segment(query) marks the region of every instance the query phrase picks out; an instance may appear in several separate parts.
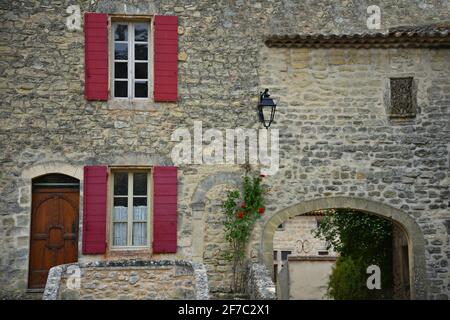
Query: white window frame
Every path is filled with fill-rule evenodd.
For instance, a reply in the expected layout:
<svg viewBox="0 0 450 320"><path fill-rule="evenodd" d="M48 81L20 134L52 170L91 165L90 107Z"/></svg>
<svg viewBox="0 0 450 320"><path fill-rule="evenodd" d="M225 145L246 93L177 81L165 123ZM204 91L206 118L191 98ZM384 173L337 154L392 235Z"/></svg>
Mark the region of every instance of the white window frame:
<svg viewBox="0 0 450 320"><path fill-rule="evenodd" d="M126 101L145 101L151 99L151 91L152 83L151 79L152 75L151 71L152 51L151 41L152 37L152 25L149 20L133 19L128 20L113 20L111 24L110 58L111 64L111 96L113 100ZM115 97L115 62L128 62L128 72L127 76L128 86L127 91L128 97ZM128 60L116 60L114 52L115 43L128 43ZM136 24L146 24L148 29L148 37L147 41L135 41L134 26ZM115 41L115 26L119 24L127 25L128 35L128 41ZM135 60L134 55L135 55L134 44L147 44L148 51L147 52L147 60ZM136 81L147 81L147 97L134 97L135 94L134 85ZM135 79L135 63L147 63L147 79ZM116 80L126 80L121 77Z"/></svg>
<svg viewBox="0 0 450 320"><path fill-rule="evenodd" d="M153 195L152 186L152 172L148 169L113 169L110 171L109 194L110 201L109 202L109 236L110 244L109 246L111 250L140 250L144 249L147 250L151 248L152 238L152 212L153 202L152 193ZM143 172L147 173L147 242L145 246L132 246L133 212L133 197L141 197L133 195L133 173L142 173ZM115 246L113 241L114 235L114 215L113 216L114 208L114 178L116 173L128 173L128 188L127 201L128 205L127 236L127 246ZM117 196L121 198L125 196Z"/></svg>

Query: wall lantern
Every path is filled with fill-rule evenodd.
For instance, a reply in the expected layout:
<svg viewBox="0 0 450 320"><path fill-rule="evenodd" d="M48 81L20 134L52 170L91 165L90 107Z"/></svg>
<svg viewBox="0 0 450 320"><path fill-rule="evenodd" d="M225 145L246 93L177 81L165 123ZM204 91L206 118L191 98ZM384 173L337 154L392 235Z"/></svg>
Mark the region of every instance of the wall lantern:
<svg viewBox="0 0 450 320"><path fill-rule="evenodd" d="M272 98L270 98L269 89L265 88L264 92L260 92L260 98L258 106L258 110L259 118L260 121L264 126L267 130L269 128L274 119L274 115L276 110L276 104Z"/></svg>

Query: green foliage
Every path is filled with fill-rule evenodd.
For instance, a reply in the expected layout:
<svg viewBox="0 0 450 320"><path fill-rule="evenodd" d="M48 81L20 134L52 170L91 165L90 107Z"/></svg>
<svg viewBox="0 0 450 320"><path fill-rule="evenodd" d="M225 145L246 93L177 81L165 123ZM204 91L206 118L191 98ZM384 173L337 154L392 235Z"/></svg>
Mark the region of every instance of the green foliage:
<svg viewBox="0 0 450 320"><path fill-rule="evenodd" d="M366 285L366 282L369 275L366 273L367 265L362 258L352 258L351 255L337 258L336 264L330 276L328 287L328 295L336 300L365 300L386 299L391 297L391 291L389 287L386 287L386 280L382 286L382 290L369 290ZM381 274L383 277L383 267Z"/></svg>
<svg viewBox="0 0 450 320"><path fill-rule="evenodd" d="M336 264L330 276L329 283L328 295L337 300L345 300L368 299L369 290L367 290L366 283L366 276L364 268L364 264L359 261L355 261L350 257L341 257L337 259Z"/></svg>
<svg viewBox="0 0 450 320"><path fill-rule="evenodd" d="M225 252L225 256L228 260L233 261L233 270L234 280L233 289L236 293L241 290L242 281L242 274L244 267L246 249L255 223L260 216L264 213L265 209L263 205L263 190L260 177L250 177L246 175L243 178L243 193L237 190L229 192L226 199L222 205L225 216L224 226L225 228L225 238L230 246L230 250Z"/></svg>
<svg viewBox="0 0 450 320"><path fill-rule="evenodd" d="M372 299L387 298L391 294L392 280L392 222L382 218L349 209L326 210L324 218L315 231L315 236L325 239L329 247L340 254L330 278L328 294L335 299ZM366 286L366 281L369 276L366 272L367 267L373 264L379 266L381 270L381 284L382 290L369 290Z"/></svg>

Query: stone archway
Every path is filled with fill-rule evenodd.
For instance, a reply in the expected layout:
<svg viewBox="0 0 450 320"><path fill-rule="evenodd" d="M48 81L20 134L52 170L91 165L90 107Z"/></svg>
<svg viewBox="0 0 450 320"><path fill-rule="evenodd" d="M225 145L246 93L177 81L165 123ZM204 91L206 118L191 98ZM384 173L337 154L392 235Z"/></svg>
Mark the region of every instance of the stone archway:
<svg viewBox="0 0 450 320"><path fill-rule="evenodd" d="M19 188L18 202L20 207L27 208L31 207L31 195L32 179L48 174L55 173L63 174L78 179L81 183L83 180L83 167L70 164L66 162L56 160L54 161L50 161L38 163L33 165L26 168L22 171L21 178L22 182Z"/></svg>
<svg viewBox="0 0 450 320"><path fill-rule="evenodd" d="M273 250L273 239L274 233L278 225L290 218L298 215L321 209L344 208L349 208L386 218L396 223L405 233L408 240L410 277L411 299L427 299L428 284L426 278L425 247L425 240L420 228L414 220L406 213L401 210L388 205L361 198L343 197L330 197L305 201L282 210L273 215L264 225L260 245L260 260L267 266L269 270L272 270Z"/></svg>
<svg viewBox="0 0 450 320"><path fill-rule="evenodd" d="M191 202L192 214L193 219L192 224L192 246L193 260L196 262L203 262L204 233L205 226L204 225L204 218L206 195L212 188L218 185L230 185L239 188L240 186L240 182L241 174L237 172L219 172L208 176L201 181L197 186L193 194Z"/></svg>

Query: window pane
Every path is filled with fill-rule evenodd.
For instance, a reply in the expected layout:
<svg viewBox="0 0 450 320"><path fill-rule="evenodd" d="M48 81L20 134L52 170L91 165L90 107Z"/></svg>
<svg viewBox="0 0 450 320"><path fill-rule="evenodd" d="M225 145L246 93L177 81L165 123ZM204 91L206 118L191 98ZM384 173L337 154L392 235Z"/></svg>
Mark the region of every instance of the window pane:
<svg viewBox="0 0 450 320"><path fill-rule="evenodd" d="M114 195L128 195L128 173L124 172L118 172L114 174Z"/></svg>
<svg viewBox="0 0 450 320"><path fill-rule="evenodd" d="M128 207L127 209L128 204L127 197L114 197L113 210L113 245L118 246L127 246L127 231L128 211ZM123 180L122 176L125 175L126 177L126 173L124 174L120 173L115 175L115 182ZM119 175L119 179L116 180L117 175Z"/></svg>
<svg viewBox="0 0 450 320"><path fill-rule="evenodd" d="M288 257L289 254L291 254L291 251L282 251L281 253L281 257L282 261L286 261Z"/></svg>
<svg viewBox="0 0 450 320"><path fill-rule="evenodd" d="M121 25L115 25L114 40L117 41L128 41L128 34L127 25L119 24Z"/></svg>
<svg viewBox="0 0 450 320"><path fill-rule="evenodd" d="M144 223L141 222L137 223L133 223L133 241L132 245L137 246L143 246L147 244L147 223L143 222Z"/></svg>
<svg viewBox="0 0 450 320"><path fill-rule="evenodd" d="M147 198L136 198L136 196L133 200L133 221L138 221L143 222L147 221L148 210L147 209Z"/></svg>
<svg viewBox="0 0 450 320"><path fill-rule="evenodd" d="M113 245L116 246L126 246L127 244L127 223L114 223L113 226Z"/></svg>
<svg viewBox="0 0 450 320"><path fill-rule="evenodd" d="M114 77L116 78L120 78L127 79L128 77L128 72L127 63L125 62L116 62L114 65Z"/></svg>
<svg viewBox="0 0 450 320"><path fill-rule="evenodd" d="M116 60L127 60L128 58L128 44L126 43L115 43L115 52L114 50L115 55L114 55Z"/></svg>
<svg viewBox="0 0 450 320"><path fill-rule="evenodd" d="M148 91L147 82L136 82L135 85L135 97L145 98L148 97L147 93Z"/></svg>
<svg viewBox="0 0 450 320"><path fill-rule="evenodd" d="M147 173L133 173L133 191L134 195L138 195L140 197L133 197L133 222L132 245L135 246L143 246L147 245L147 218L148 214L147 199Z"/></svg>
<svg viewBox="0 0 450 320"><path fill-rule="evenodd" d="M148 45L146 44L135 44L135 60L147 60L148 55L147 53Z"/></svg>
<svg viewBox="0 0 450 320"><path fill-rule="evenodd" d="M147 41L148 39L148 31L147 24L143 23L137 23L139 24L135 24L135 41Z"/></svg>
<svg viewBox="0 0 450 320"><path fill-rule="evenodd" d="M133 176L133 191L134 195L147 195L147 173L134 173Z"/></svg>
<svg viewBox="0 0 450 320"><path fill-rule="evenodd" d="M147 79L148 77L148 67L147 63L135 63L135 78L138 79Z"/></svg>
<svg viewBox="0 0 450 320"><path fill-rule="evenodd" d="M117 97L128 97L128 82L126 81L115 81L114 84L114 96Z"/></svg>
<svg viewBox="0 0 450 320"><path fill-rule="evenodd" d="M114 196L114 206L121 207L126 207L128 206L127 197L125 196Z"/></svg>
<svg viewBox="0 0 450 320"><path fill-rule="evenodd" d="M125 197L118 197L120 198L115 197L114 200L113 217L113 221L116 222L126 222L128 221L128 217L127 198Z"/></svg>

